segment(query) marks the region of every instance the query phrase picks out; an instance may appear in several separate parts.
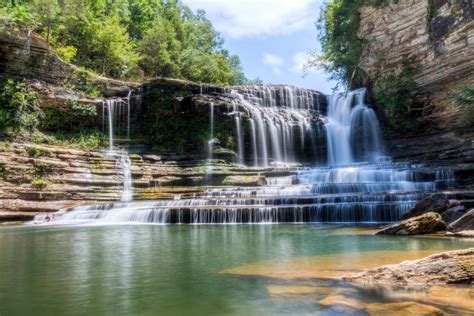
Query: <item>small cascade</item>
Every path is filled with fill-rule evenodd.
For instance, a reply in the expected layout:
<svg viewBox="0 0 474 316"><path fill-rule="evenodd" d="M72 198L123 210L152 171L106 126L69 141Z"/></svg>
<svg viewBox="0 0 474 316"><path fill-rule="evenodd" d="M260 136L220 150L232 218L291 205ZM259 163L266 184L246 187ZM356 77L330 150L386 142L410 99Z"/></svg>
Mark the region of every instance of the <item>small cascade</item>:
<svg viewBox="0 0 474 316"><path fill-rule="evenodd" d="M115 135L127 133L126 134L127 139L129 139L130 133L131 107L131 92L130 90L127 97L125 100L118 98L110 99L106 99L104 104L102 108L102 117L103 127L105 130L105 121L107 116L108 127L109 143L109 151L113 153L114 147L114 143Z"/></svg>
<svg viewBox="0 0 474 316"><path fill-rule="evenodd" d="M214 138L214 105L212 102L209 104L210 110L210 135L208 143L208 163L206 171L206 173L207 179L212 173L212 167L213 151L215 139Z"/></svg>
<svg viewBox="0 0 474 316"><path fill-rule="evenodd" d="M127 140L130 140L130 130L131 112L131 100L132 90L130 89L127 96Z"/></svg>
<svg viewBox="0 0 474 316"><path fill-rule="evenodd" d="M107 156L115 159L116 163L117 177L122 180L118 182L123 184L121 199L122 202L129 202L133 200L133 187L131 171L132 163L127 153L124 151L119 152L115 151L114 142L114 137L117 130L126 128L127 138L128 140L130 133L131 89L128 94L125 102L121 99L106 99L102 111L102 117L103 125L105 125L105 109L107 113L109 144L109 151L107 152Z"/></svg>
<svg viewBox="0 0 474 316"><path fill-rule="evenodd" d="M125 153L121 153L119 158L116 163L119 176L123 176L123 188L121 198L121 202L129 202L133 200L133 189L131 169L132 164L129 156Z"/></svg>
<svg viewBox="0 0 474 316"><path fill-rule="evenodd" d="M31 52L31 42L32 38L33 30L29 29L27 32L27 41L23 50L24 54L30 54Z"/></svg>

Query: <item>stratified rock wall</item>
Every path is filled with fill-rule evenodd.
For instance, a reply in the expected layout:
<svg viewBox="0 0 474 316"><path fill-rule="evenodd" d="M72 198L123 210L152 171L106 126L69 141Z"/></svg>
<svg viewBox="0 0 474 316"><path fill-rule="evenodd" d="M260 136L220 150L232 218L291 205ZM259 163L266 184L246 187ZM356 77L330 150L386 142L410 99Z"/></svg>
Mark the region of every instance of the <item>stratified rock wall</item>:
<svg viewBox="0 0 474 316"><path fill-rule="evenodd" d="M453 102L453 96L457 96L464 87L474 87L474 13L472 0L399 0L377 7L365 6L360 9L360 24L358 35L364 42L363 54L360 63L361 69L366 72L372 84L380 79L396 73L408 65L417 68L413 78L417 85L417 94L423 97L422 108L416 109L423 118L424 126L415 135L405 139L398 137L394 140L388 139L388 146L391 154L397 158L420 160L457 160L462 162L472 160L474 147L472 133L461 137L452 132L466 124L459 109Z"/></svg>
<svg viewBox="0 0 474 316"><path fill-rule="evenodd" d="M372 80L393 73L408 64L420 67L413 77L421 90L430 93L433 98L442 99L447 97L452 89L474 84L474 18L473 3L469 0L400 0L385 6L377 7L366 6L360 9L361 19L358 36L365 41L363 56L360 66Z"/></svg>

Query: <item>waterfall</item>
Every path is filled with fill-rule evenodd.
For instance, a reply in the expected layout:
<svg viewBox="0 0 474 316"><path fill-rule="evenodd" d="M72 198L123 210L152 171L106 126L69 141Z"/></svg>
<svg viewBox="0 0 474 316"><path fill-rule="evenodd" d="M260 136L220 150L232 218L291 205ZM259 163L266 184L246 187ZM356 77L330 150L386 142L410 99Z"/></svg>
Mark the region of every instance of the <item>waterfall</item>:
<svg viewBox="0 0 474 316"><path fill-rule="evenodd" d="M127 102L125 102L121 99L106 99L102 111L103 122L104 124L105 110L105 106L107 110L109 143L109 149L107 156L116 159L117 178L122 178L123 188L122 187L121 201L126 202L132 201L133 197L133 187L131 169L132 164L127 152L116 152L114 149L114 140L115 132L126 124L126 128L127 138L129 138L130 132L131 89L126 98ZM124 123L125 115L126 111L126 120Z"/></svg>
<svg viewBox="0 0 474 316"><path fill-rule="evenodd" d="M126 153L122 153L117 161L117 169L123 178L123 188L121 198L121 202L128 202L132 201L133 197L133 187L132 180L131 167L132 163L129 157Z"/></svg>
<svg viewBox="0 0 474 316"><path fill-rule="evenodd" d="M380 134L380 130L375 112L364 103L366 91L365 88L343 94L336 94L328 97L328 111L326 127L327 135L328 159L329 164L334 165L341 165L354 163L357 155L357 160L361 160L375 161L376 157L382 154L382 144Z"/></svg>
<svg viewBox="0 0 474 316"><path fill-rule="evenodd" d="M213 150L215 140L214 137L214 105L212 102L209 104L210 110L210 136L208 142L208 164L206 172L206 176L209 177L212 172L212 168Z"/></svg>
<svg viewBox="0 0 474 316"><path fill-rule="evenodd" d="M264 86L236 87L226 91L226 96L232 99L232 114L235 118L239 163L249 162L255 166L268 166L274 164L283 164L283 170L288 170L287 165L321 148L327 151L327 166L289 168L293 172L286 176L268 174L264 186L246 187L232 186L205 188L189 197L145 202L134 202L83 206L61 211L57 223L84 223L97 222L106 223L129 222L164 224L178 223L185 224L297 223L306 222L390 222L398 220L418 201L437 192L449 198L456 198L456 192L442 190L454 188L456 184L455 173L451 170L442 166L428 168L422 164L395 162L388 156L383 156L384 148L375 111L365 104L365 89L327 97L328 101L327 115L321 109L318 92L283 86ZM133 194L130 158L126 155L116 153L118 175L123 178L122 202L131 201ZM210 104L210 137L208 143L208 168L211 163L214 138L214 104ZM109 133L114 125L114 112L116 101L108 101ZM244 140L246 136L250 147L245 157Z"/></svg>
<svg viewBox="0 0 474 316"><path fill-rule="evenodd" d="M272 164L283 164L294 163L298 161L298 156L305 156L307 149L306 139L311 139L316 131L313 121L319 110L319 96L317 92L286 86L272 86L264 85L261 86L238 87L230 90L229 95L233 100L233 113L236 113L236 125L239 163L243 163L245 159L244 146L244 137L242 129L242 117L247 117L249 122L251 135L250 140L254 165L266 167ZM297 148L295 142L299 142L300 146ZM309 149L314 152L314 148Z"/></svg>
<svg viewBox="0 0 474 316"><path fill-rule="evenodd" d="M131 100L132 90L130 89L127 96L127 138L129 141L130 137L130 124L131 106Z"/></svg>
<svg viewBox="0 0 474 316"><path fill-rule="evenodd" d="M241 114L238 110L238 104L235 102L232 103L233 107L233 112L235 116L235 120L237 135L238 155L238 163L240 164L244 164L244 142L242 130Z"/></svg>
<svg viewBox="0 0 474 316"><path fill-rule="evenodd" d="M30 54L31 52L31 43L33 30L29 29L27 32L27 41L25 46L23 50L24 53L26 54Z"/></svg>

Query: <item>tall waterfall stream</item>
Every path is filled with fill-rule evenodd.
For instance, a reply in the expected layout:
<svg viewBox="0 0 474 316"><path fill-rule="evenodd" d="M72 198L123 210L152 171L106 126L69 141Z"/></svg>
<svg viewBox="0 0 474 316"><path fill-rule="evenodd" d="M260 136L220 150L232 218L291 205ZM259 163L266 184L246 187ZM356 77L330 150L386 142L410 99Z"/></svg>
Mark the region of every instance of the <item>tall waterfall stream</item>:
<svg viewBox="0 0 474 316"><path fill-rule="evenodd" d="M319 97L315 92L286 86L263 86L227 88L225 93L232 101L232 113L235 118L237 160L239 164L247 164L249 168L273 168L293 166L299 162L299 158L325 148L327 163L313 167L297 167L295 175L283 177L267 177L267 185L258 187L228 187L210 188L195 194L194 198L138 202L132 202L133 190L130 159L125 151L114 151L114 127L124 120L117 119L122 115L127 115L127 138L130 133L130 93L127 98L128 104L120 100L107 100L106 105L110 143L109 154L117 160L118 178L123 180L123 191L120 203L83 206L60 211L57 223L107 223L132 222L165 224L172 223L212 224L225 223L382 222L396 221L417 201L434 191L449 188L455 183L453 173L446 169L422 170L422 165L394 162L385 154L376 113L371 107L365 104L365 89L327 96L327 111L321 109ZM208 142L207 176L212 172L214 133L214 104L210 104L211 137ZM250 153L244 153L244 141L247 137L250 143ZM247 119L250 127L250 135L246 134L242 126Z"/></svg>

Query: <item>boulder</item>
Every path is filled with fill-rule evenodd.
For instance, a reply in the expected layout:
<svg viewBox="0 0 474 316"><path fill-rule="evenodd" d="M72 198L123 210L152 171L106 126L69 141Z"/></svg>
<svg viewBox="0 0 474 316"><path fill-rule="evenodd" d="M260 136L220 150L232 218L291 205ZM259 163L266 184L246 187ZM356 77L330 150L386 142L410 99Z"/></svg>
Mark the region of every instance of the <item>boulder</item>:
<svg viewBox="0 0 474 316"><path fill-rule="evenodd" d="M470 230L474 230L474 209L471 209L466 213L455 221L450 224L446 229L450 232L456 233L462 231Z"/></svg>
<svg viewBox="0 0 474 316"><path fill-rule="evenodd" d="M389 226L377 232L376 235L408 235L423 234L432 233L441 230L445 227L444 223L440 214L432 212L422 215L399 222Z"/></svg>
<svg viewBox="0 0 474 316"><path fill-rule="evenodd" d="M447 225L455 221L464 215L466 211L465 207L461 205L450 208L441 214L444 222Z"/></svg>
<svg viewBox="0 0 474 316"><path fill-rule="evenodd" d="M402 219L407 219L427 213L431 212L440 213L440 214L447 210L449 201L443 197L432 196L424 199L416 203L414 207L413 207L406 213L402 216Z"/></svg>
<svg viewBox="0 0 474 316"><path fill-rule="evenodd" d="M411 261L404 261L399 264L383 266L378 268L366 270L359 273L343 276L343 280L359 284L402 285L402 286L411 285L446 284L471 284L474 280L474 248L468 248L470 249L452 251L433 255L422 259Z"/></svg>

